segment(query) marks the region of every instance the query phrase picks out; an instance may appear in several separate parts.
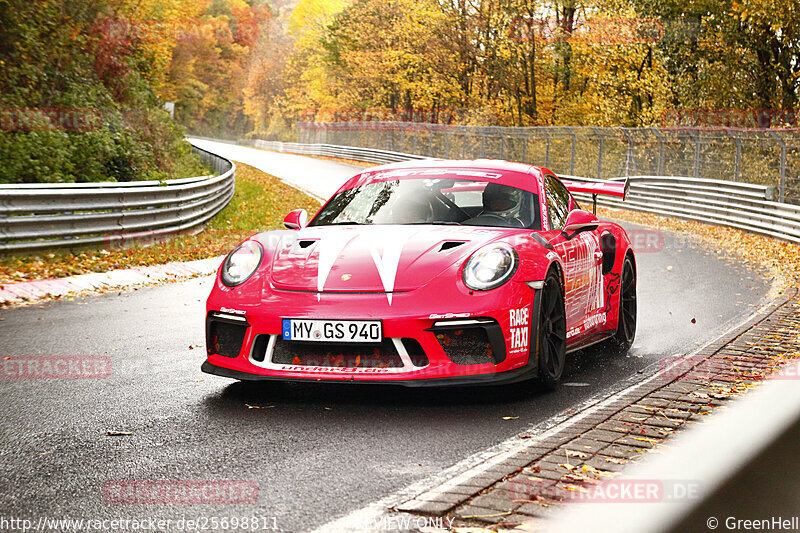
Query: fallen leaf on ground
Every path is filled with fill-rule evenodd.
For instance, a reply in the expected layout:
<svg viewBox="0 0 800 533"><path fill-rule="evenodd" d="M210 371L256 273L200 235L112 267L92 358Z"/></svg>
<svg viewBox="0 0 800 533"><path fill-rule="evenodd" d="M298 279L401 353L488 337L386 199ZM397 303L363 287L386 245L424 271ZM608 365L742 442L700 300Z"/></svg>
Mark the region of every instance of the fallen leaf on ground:
<svg viewBox="0 0 800 533"><path fill-rule="evenodd" d="M572 450L566 450L566 455L569 457L574 457L585 458L589 456L590 455L584 452Z"/></svg>

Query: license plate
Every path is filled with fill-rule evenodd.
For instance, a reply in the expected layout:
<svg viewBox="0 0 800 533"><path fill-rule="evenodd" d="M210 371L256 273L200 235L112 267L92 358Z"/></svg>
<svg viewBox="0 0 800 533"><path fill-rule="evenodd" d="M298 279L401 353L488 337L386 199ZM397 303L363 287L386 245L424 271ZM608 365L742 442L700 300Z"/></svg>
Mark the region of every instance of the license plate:
<svg viewBox="0 0 800 533"><path fill-rule="evenodd" d="M379 343L383 340L382 333L382 321L329 320L294 319L285 318L282 321L282 336L284 340L318 342L374 343Z"/></svg>

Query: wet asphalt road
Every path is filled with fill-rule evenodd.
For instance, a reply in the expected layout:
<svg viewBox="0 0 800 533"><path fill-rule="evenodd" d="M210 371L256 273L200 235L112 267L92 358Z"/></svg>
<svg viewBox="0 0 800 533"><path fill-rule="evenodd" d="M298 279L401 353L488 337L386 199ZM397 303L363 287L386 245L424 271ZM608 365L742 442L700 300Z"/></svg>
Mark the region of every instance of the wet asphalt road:
<svg viewBox="0 0 800 533"><path fill-rule="evenodd" d="M423 390L358 385L242 384L199 373L204 356L204 301L213 280L208 277L156 287L0 311L0 355L97 355L110 357L113 367L109 378L88 380L38 380L0 379L0 517L37 518L127 518L272 517L283 531L306 531L359 508L574 407L589 398L617 391L626 380L649 376L662 357L686 353L747 316L765 298L769 281L719 254L667 234L662 251L638 254L640 316L636 342L628 357L592 352L574 353L564 387L547 393L530 383L494 388ZM256 504L204 505L152 505L107 503L102 492L106 483L118 480L251 480L258 484L259 496ZM324 176L329 161L304 162ZM273 161L285 156L261 151L259 157ZM109 430L131 432L130 436L106 436Z"/></svg>

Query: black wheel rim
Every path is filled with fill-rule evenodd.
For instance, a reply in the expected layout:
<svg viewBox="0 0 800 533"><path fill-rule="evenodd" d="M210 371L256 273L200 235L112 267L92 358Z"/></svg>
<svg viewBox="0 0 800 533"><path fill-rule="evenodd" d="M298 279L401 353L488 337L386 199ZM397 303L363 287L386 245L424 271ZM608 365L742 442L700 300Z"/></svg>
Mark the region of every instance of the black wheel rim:
<svg viewBox="0 0 800 533"><path fill-rule="evenodd" d="M623 271L621 301L620 318L623 335L627 342L632 342L635 334L636 326L636 312L637 308L636 297L636 282L634 273L631 264L627 260Z"/></svg>
<svg viewBox="0 0 800 533"><path fill-rule="evenodd" d="M566 351L566 324L563 300L563 296L557 283L549 280L545 285L543 292L541 333L541 350L540 355L543 361L543 368L551 378L558 378L563 371Z"/></svg>

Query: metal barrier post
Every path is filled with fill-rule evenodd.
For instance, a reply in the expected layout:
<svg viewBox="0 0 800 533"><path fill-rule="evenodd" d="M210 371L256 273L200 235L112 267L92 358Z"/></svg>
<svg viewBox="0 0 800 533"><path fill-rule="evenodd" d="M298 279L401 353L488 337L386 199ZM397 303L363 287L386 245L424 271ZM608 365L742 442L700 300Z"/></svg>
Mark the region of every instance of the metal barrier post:
<svg viewBox="0 0 800 533"><path fill-rule="evenodd" d="M576 134L572 131L570 127L565 127L565 128L572 139L571 144L571 148L570 167L569 174L574 176L574 170L576 155L576 144L577 138Z"/></svg>
<svg viewBox="0 0 800 533"><path fill-rule="evenodd" d="M545 167L549 169L550 165L549 163L550 157L551 138L550 134L547 130L543 130L547 140L546 144L545 165Z"/></svg>
<svg viewBox="0 0 800 533"><path fill-rule="evenodd" d="M657 175L664 175L663 167L664 165L664 137L658 129L654 127L649 128L658 140L659 147L659 151L657 163Z"/></svg>
<svg viewBox="0 0 800 533"><path fill-rule="evenodd" d="M520 162L527 162L527 145L529 141L529 137L526 133L523 138L523 144L521 157L522 161Z"/></svg>
<svg viewBox="0 0 800 533"><path fill-rule="evenodd" d="M784 204L785 200L785 190L786 168L786 161L787 149L785 141L779 137L775 132L769 132L770 136L778 142L781 148L780 163L780 171L779 194L779 201Z"/></svg>
<svg viewBox="0 0 800 533"><path fill-rule="evenodd" d="M624 163L624 176L630 176L630 169L631 163L633 156L633 142L632 138L628 132L625 128L620 127L619 129L625 136L628 142L628 146Z"/></svg>
<svg viewBox="0 0 800 533"><path fill-rule="evenodd" d="M693 174L694 178L699 178L700 168L700 154L701 146L700 133L695 131L695 142L694 163L694 167Z"/></svg>
<svg viewBox="0 0 800 533"><path fill-rule="evenodd" d="M598 149L597 179L602 179L602 163L604 148L604 138L602 132L596 127L591 127L596 136L597 134L599 144Z"/></svg>
<svg viewBox="0 0 800 533"><path fill-rule="evenodd" d="M738 182L740 175L741 151L741 141L735 133L730 130L726 128L725 131L729 136L733 138L736 145L734 176L733 182Z"/></svg>

